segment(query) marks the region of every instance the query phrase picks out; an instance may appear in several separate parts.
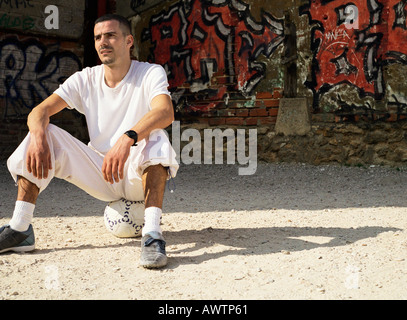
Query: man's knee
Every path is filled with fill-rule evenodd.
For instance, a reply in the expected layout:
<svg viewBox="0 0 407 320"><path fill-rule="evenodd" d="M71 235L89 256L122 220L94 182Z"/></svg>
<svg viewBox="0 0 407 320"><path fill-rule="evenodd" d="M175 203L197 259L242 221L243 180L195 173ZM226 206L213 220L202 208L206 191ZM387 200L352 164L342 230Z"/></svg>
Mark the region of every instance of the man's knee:
<svg viewBox="0 0 407 320"><path fill-rule="evenodd" d="M168 175L167 168L166 168L160 164L156 165L152 165L145 168L142 175L144 184L145 186L149 186L160 185L165 184Z"/></svg>

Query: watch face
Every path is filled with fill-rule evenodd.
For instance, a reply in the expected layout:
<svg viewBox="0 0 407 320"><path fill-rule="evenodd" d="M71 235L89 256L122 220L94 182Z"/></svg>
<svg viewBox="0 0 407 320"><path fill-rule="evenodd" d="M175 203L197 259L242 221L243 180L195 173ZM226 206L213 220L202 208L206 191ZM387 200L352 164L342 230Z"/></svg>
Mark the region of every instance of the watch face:
<svg viewBox="0 0 407 320"><path fill-rule="evenodd" d="M134 140L134 145L136 145L138 138L138 136L136 132L132 130L130 130L125 133L126 135Z"/></svg>

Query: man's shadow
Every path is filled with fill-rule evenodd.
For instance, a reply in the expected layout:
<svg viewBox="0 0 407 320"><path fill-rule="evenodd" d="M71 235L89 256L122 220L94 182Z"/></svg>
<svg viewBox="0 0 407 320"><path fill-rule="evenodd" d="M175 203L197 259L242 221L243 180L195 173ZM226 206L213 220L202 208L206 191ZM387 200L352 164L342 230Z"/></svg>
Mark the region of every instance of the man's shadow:
<svg viewBox="0 0 407 320"><path fill-rule="evenodd" d="M372 238L386 232L396 232L402 230L397 228L373 226L367 226L358 228L292 227L273 227L225 229L211 227L199 230L166 231L165 236L169 258L167 269L174 269L182 265L199 265L206 261L232 256L259 256L283 252L297 252L326 247L339 247L351 244L361 240ZM111 245L96 246L91 243L81 245L74 247L64 247L49 249L36 249L32 254L43 254L61 250L65 251L113 247L140 247L140 238L127 239L122 243ZM220 252L208 252L213 247L219 245L226 248ZM310 237L306 241L303 237ZM318 237L317 241L311 237ZM196 253L191 256L187 253ZM195 252L203 252L198 254Z"/></svg>
<svg viewBox="0 0 407 320"><path fill-rule="evenodd" d="M169 262L169 268L175 268L181 265L196 264L200 264L206 261L234 255L240 255L245 256L256 255L260 256L284 251L289 252L296 252L309 250L317 248L345 246L365 239L377 237L380 233L401 231L399 229L374 226L368 226L359 228L301 227L273 227L251 228L221 229L223 228L209 228L198 230L166 231L165 235L167 243L177 249L166 249L170 257ZM214 245L221 245L227 247L224 251L212 253L208 252ZM188 253L204 252L201 254L190 256ZM311 237L310 240L300 239L303 237ZM315 243L312 237L319 237ZM182 246L179 250L176 246Z"/></svg>

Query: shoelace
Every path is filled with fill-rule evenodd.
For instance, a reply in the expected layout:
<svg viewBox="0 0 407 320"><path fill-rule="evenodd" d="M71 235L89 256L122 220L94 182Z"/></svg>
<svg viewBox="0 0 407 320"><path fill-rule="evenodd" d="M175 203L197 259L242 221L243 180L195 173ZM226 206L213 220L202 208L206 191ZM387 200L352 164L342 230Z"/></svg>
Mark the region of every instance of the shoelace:
<svg viewBox="0 0 407 320"><path fill-rule="evenodd" d="M170 177L170 178L167 182L167 186L168 188L171 193L175 193L174 192L176 188L176 186L174 178L173 178L169 167L168 166L167 170ZM172 183L172 189L170 185Z"/></svg>

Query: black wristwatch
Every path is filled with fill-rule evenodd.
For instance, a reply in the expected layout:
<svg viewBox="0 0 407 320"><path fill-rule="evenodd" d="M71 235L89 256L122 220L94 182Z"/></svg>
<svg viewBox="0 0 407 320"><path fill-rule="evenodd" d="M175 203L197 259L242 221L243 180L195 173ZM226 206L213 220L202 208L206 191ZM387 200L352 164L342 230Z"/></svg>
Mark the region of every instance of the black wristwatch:
<svg viewBox="0 0 407 320"><path fill-rule="evenodd" d="M123 133L125 134L130 138L134 140L134 142L133 146L137 146L138 134L134 130L130 130Z"/></svg>

